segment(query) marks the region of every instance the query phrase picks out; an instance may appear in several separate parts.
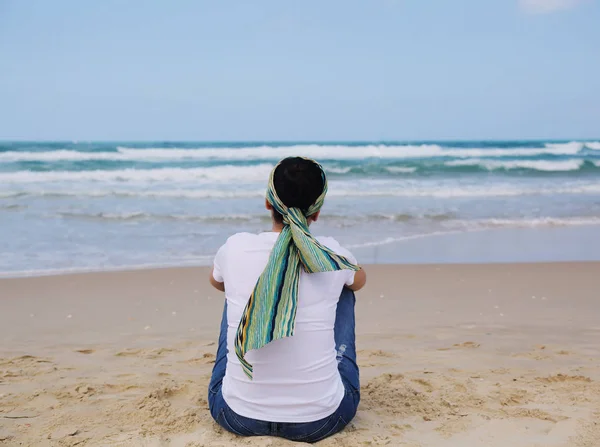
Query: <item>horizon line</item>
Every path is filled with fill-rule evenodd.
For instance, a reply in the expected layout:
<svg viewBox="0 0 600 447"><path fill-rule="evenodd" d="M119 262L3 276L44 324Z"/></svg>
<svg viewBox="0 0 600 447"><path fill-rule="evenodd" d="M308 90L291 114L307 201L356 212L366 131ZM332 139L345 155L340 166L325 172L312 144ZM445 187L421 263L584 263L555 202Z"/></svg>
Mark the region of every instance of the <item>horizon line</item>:
<svg viewBox="0 0 600 447"><path fill-rule="evenodd" d="M6 139L0 138L0 144L5 143L68 143L72 144L89 143L154 143L158 142L169 143L189 143L212 144L226 144L230 143L237 144L241 143L254 144L319 144L350 143L354 144L367 143L377 143L381 144L398 143L408 144L413 143L475 142L587 142L600 141L600 136L596 137L582 138L508 138L504 139L496 138L475 138L467 139L463 138L449 139L444 138L440 139L358 139L354 140L342 139L304 139L300 140L272 139L250 139L246 140L240 139L224 140L202 139Z"/></svg>

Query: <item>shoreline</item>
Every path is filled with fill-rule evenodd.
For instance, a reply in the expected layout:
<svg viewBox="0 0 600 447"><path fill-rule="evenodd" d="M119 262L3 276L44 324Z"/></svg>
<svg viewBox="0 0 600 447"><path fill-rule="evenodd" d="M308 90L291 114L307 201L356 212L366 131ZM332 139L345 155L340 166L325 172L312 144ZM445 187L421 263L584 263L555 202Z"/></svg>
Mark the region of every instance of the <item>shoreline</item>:
<svg viewBox="0 0 600 447"><path fill-rule="evenodd" d="M15 272L13 277L13 272L0 273L0 285L4 282L15 280L42 279L47 278L61 278L74 276L124 274L142 272L154 272L179 271L191 269L198 270L204 270L208 273L212 265L190 264L184 265L149 265L117 267L101 269L91 268L87 270L85 269L74 268L70 270L42 270L30 272ZM560 260L551 261L516 261L464 262L389 262L360 264L364 267L369 269L383 267L416 267L433 268L450 267L475 267L480 266L484 267L520 265L523 266L531 266L536 265L541 266L548 265L546 266L589 264L596 264L600 267L600 260L570 260L566 261Z"/></svg>
<svg viewBox="0 0 600 447"><path fill-rule="evenodd" d="M579 225L575 226L534 228L494 228L448 231L392 237L384 240L365 243L341 243L345 247L349 248L363 265L471 265L482 264L487 265L513 263L526 264L537 263L586 262L600 262L600 225ZM100 267L72 267L61 269L39 269L20 271L8 271L0 272L0 280L15 278L29 278L78 274L148 270L178 268L203 268L212 265L213 254L201 254L195 259L176 262Z"/></svg>

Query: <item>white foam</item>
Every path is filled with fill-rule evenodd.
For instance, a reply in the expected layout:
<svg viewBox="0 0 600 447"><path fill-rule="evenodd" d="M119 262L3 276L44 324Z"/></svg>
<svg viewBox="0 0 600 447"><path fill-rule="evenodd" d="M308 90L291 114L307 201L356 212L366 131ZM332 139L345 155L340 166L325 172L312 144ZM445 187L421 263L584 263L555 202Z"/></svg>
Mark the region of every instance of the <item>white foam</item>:
<svg viewBox="0 0 600 447"><path fill-rule="evenodd" d="M368 187L357 183L356 187L346 186L341 187L332 181L327 197L423 197L446 198L491 197L509 197L529 195L581 194L600 194L600 183L578 183L567 185L550 186L546 185L515 185L505 184L491 185L484 187L480 185L464 186L457 185L451 188L445 185L428 185L407 187L403 185L389 187L377 186L373 184Z"/></svg>
<svg viewBox="0 0 600 447"><path fill-rule="evenodd" d="M457 198L480 197L509 197L539 195L574 194L600 194L600 182L579 182L547 184L492 184L485 187L478 185L470 185L415 182L406 181L401 183L364 180L353 182L331 180L329 186L328 198L358 197L409 197ZM143 184L139 187L119 188L116 183L71 185L34 183L17 185L18 190L0 191L0 198L33 197L59 198L64 197L98 198L105 197L175 199L231 199L264 198L266 185L262 178L261 184L241 186L233 189L197 187L192 184L187 187L170 187L178 184L153 184L150 190Z"/></svg>
<svg viewBox="0 0 600 447"><path fill-rule="evenodd" d="M274 165L264 163L262 164L245 166L221 165L211 167L193 168L124 169L118 170L61 171L21 171L0 173L0 183L15 184L65 182L106 182L110 183L119 182L141 183L156 182L188 182L217 183L232 182L241 183L248 182L265 184ZM326 172L337 174L344 174L350 172L350 167L325 167ZM415 168L389 167L389 172L414 172Z"/></svg>
<svg viewBox="0 0 600 447"><path fill-rule="evenodd" d="M382 240L366 242L362 243L346 245L347 249L354 249L388 245L394 243L406 241L411 240L440 236L459 233L463 231L438 231L434 232L412 235L405 236L399 237L389 237Z"/></svg>
<svg viewBox="0 0 600 447"><path fill-rule="evenodd" d="M153 148L142 149L118 148L121 154L131 157L147 157L166 160L175 159L255 160L273 160L293 156L302 156L325 160L358 160L366 158L412 158L438 156L444 149L437 145L410 145L394 146L374 145L356 146L334 145L323 145L313 144L311 145L301 145L274 147L268 146L245 148L217 148L195 149L175 149Z"/></svg>
<svg viewBox="0 0 600 447"><path fill-rule="evenodd" d="M223 148L179 149L157 148L138 149L119 147L119 153L129 157L147 157L166 160L185 158L196 159L237 160L274 160L290 156L304 156L324 160L354 160L368 158L383 158L388 159L405 158L456 157L461 158L470 157L536 156L545 154L564 155L575 154L583 147L583 143L575 143L551 145L541 148L445 148L435 144L386 146L382 145L348 146L344 145L321 145L317 144L274 147L268 146L245 148Z"/></svg>
<svg viewBox="0 0 600 447"><path fill-rule="evenodd" d="M326 171L331 173L338 174L345 174L351 171L351 167L325 167Z"/></svg>
<svg viewBox="0 0 600 447"><path fill-rule="evenodd" d="M354 189L337 189L331 188L328 194L329 197L423 197L446 198L475 197L514 196L526 194L524 190L516 188L502 187L485 189L480 187L476 188L433 188L411 189L392 188L367 190L363 190L358 187Z"/></svg>
<svg viewBox="0 0 600 447"><path fill-rule="evenodd" d="M466 222L467 225L474 225L480 227L518 227L531 228L553 226L575 226L600 225L600 217L596 216L584 216L582 217L567 217L563 218L551 217L529 218L517 219L503 219L495 218Z"/></svg>
<svg viewBox="0 0 600 447"><path fill-rule="evenodd" d="M444 148L438 145L399 145L395 146L375 145L354 146L338 145L322 145L316 144L273 147L267 146L244 148L138 148L118 147L116 152L82 152L70 150L61 150L42 152L32 152L10 151L0 153L0 162L41 161L45 162L64 161L103 161L135 161L158 162L184 160L203 160L242 161L275 160L290 156L305 156L321 160L359 160L367 158L392 159L445 157L467 158L472 157L497 157L551 155L575 155L584 147L583 143L574 142L563 144L548 144L540 148ZM586 143L586 147L594 148L594 143Z"/></svg>
<svg viewBox="0 0 600 447"><path fill-rule="evenodd" d="M136 211L116 213L104 212L83 212L61 211L49 215L70 219L99 220L117 221L146 220L214 223L218 224L235 221L250 222L270 221L270 217L267 213L251 214L220 214L216 215L204 214L170 214L150 213L142 211ZM455 215L446 213L438 214L386 214L382 213L350 215L346 214L337 214L328 212L323 217L323 221L344 221L363 222L375 220L380 221L406 222L414 220L429 220L439 222L452 220ZM7 209L21 209L17 204ZM4 208L0 204L0 209Z"/></svg>
<svg viewBox="0 0 600 447"><path fill-rule="evenodd" d="M142 220L176 221L205 222L238 221L257 221L269 219L268 214L255 215L251 214L206 215L172 214L157 214L140 211L133 212L113 213L100 212L98 213L72 212L58 212L57 215L64 218L99 220L119 221Z"/></svg>
<svg viewBox="0 0 600 447"><path fill-rule="evenodd" d="M573 171L580 169L585 161L578 159L556 161L540 160L513 160L507 161L476 159L458 160L449 161L444 164L447 166L480 166L486 169L491 170L504 169L508 170L515 169L528 169L548 172Z"/></svg>
<svg viewBox="0 0 600 447"><path fill-rule="evenodd" d="M368 189L359 183L354 187L339 187L331 181L328 196L332 198L359 197L425 197L444 198L513 196L561 193L560 189L521 188L517 187L503 186L484 188L479 187L465 188L458 187L452 188L425 187L404 189L400 187L376 188ZM264 197L265 189L228 191L216 190L196 190L180 189L168 191L112 191L110 195L138 197L165 198L252 198ZM591 187L589 191L583 188L564 189L564 193L574 192L572 193L600 192L600 184L595 189ZM97 191L98 195L103 194Z"/></svg>
<svg viewBox="0 0 600 447"><path fill-rule="evenodd" d="M545 144L545 147L552 150L565 151L561 153L566 155L570 154L575 154L579 152L584 147L584 143L574 141L567 143L549 143Z"/></svg>
<svg viewBox="0 0 600 447"><path fill-rule="evenodd" d="M51 198L70 197L93 198L111 197L111 196L123 198L191 199L213 199L258 198L265 196L265 189L244 189L232 190L210 189L191 189L149 190L111 189L113 188L101 189L78 190L76 189L55 189L45 188L41 189L24 190L5 193L0 193L0 198L29 197L44 197Z"/></svg>
<svg viewBox="0 0 600 447"><path fill-rule="evenodd" d="M42 161L44 162L65 161L83 161L106 160L120 160L124 158L116 152L82 152L70 150L55 150L57 151L34 152L16 151L0 152L0 162Z"/></svg>
<svg viewBox="0 0 600 447"><path fill-rule="evenodd" d="M387 167L384 169L391 173L413 173L416 171L416 167L400 167L390 166L392 167Z"/></svg>
<svg viewBox="0 0 600 447"><path fill-rule="evenodd" d="M588 142L585 144L586 148L593 150L600 150L600 142Z"/></svg>
<svg viewBox="0 0 600 447"><path fill-rule="evenodd" d="M198 255L189 260L178 259L177 261L160 263L150 263L126 265L118 266L120 265L101 267L97 266L91 267L74 267L54 269L37 269L17 271L0 271L0 278L15 278L28 277L51 276L71 274L99 273L106 272L112 272L133 271L151 269L157 269L190 266L204 266L211 265L215 255Z"/></svg>
<svg viewBox="0 0 600 447"><path fill-rule="evenodd" d="M246 181L255 182L265 182L274 165L261 164L252 166L234 166L228 165L212 167L187 169L177 168L167 168L143 170L139 169L109 170L77 171L52 171L48 172L26 171L21 171L5 173L0 173L0 183L24 183L85 181L94 182L169 182L173 181L180 182L242 182Z"/></svg>

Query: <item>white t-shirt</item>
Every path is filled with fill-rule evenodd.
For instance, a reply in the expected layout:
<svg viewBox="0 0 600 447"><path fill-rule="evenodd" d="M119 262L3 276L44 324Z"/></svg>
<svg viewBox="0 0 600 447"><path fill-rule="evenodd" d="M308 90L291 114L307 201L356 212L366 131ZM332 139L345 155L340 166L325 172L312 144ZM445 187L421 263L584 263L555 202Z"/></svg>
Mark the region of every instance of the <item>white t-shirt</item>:
<svg viewBox="0 0 600 447"><path fill-rule="evenodd" d="M249 379L244 373L234 350L234 340L242 313L258 279L266 265L271 251L279 234L273 231L259 234L239 233L231 236L219 250L214 261L214 279L225 284L228 328L227 339L228 352L226 373L223 382L222 391L224 399L231 409L241 416L271 422L311 422L330 416L341 403L345 391L338 371L334 338L334 325L338 300L344 285L352 285L355 271L348 270L308 274L302 270L299 283L298 301L294 336L276 340L260 349L247 352L245 357L253 366L253 380ZM319 242L355 263L356 259L333 238L318 237Z"/></svg>

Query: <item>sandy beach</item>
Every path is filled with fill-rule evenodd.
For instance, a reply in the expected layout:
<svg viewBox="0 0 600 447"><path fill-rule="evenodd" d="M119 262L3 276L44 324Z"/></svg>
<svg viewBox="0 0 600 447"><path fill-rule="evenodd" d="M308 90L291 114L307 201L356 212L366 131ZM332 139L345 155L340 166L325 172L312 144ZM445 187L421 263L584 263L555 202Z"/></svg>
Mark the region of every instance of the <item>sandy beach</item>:
<svg viewBox="0 0 600 447"><path fill-rule="evenodd" d="M354 446L377 445L424 447L468 446L521 447L600 447L600 305L598 283L600 263L578 263L458 265L382 265L368 267L369 284L357 297L357 341L363 396L356 419L347 430L318 444L324 446ZM166 269L97 273L0 280L0 446L285 446L293 443L271 438L242 439L222 431L212 420L207 410L206 391L214 356L223 296L208 287L206 268Z"/></svg>

